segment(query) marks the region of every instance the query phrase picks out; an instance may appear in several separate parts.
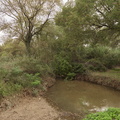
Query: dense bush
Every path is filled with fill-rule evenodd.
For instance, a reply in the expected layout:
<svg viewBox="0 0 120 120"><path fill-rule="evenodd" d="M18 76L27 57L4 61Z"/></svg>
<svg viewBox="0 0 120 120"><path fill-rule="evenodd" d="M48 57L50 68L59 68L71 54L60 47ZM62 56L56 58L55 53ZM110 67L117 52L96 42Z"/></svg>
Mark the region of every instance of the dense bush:
<svg viewBox="0 0 120 120"><path fill-rule="evenodd" d="M33 56L30 57L30 58L26 56L22 57L20 57L18 62L17 65L22 66L20 67L24 70L23 71L27 73L34 74L38 73L42 76L49 75L47 74L52 75L53 75L53 71L52 66L50 62L47 64L40 60L42 59L38 58L40 57L36 58Z"/></svg>
<svg viewBox="0 0 120 120"><path fill-rule="evenodd" d="M54 67L54 71L56 75L62 77L66 77L68 73L71 73L72 71L72 66L68 60L67 59L60 56L56 56L55 58L55 62L53 63Z"/></svg>
<svg viewBox="0 0 120 120"><path fill-rule="evenodd" d="M19 80L15 81L21 85L26 88L27 87L39 87L41 85L42 79L40 78L40 74L39 73L33 74L24 73L21 77L20 75L18 79Z"/></svg>
<svg viewBox="0 0 120 120"><path fill-rule="evenodd" d="M0 80L0 99L4 97L12 94L21 90L22 90L23 87L19 84L15 83L17 84L11 83L13 82L5 83L4 82Z"/></svg>
<svg viewBox="0 0 120 120"><path fill-rule="evenodd" d="M31 58L30 58L28 63L27 64L28 59L24 60L26 59L21 57L18 58L19 57L12 59L8 61L5 61L1 60L0 67L0 98L4 97L8 95L10 95L15 92L17 92L23 89L40 89L42 88L42 75L40 74L44 74L44 75L49 72L51 72L52 71L48 69L50 68L46 66L43 67L39 62L39 64L33 59L34 61L29 61L32 60ZM34 70L35 72L33 73L27 72L30 70ZM34 66L37 64L40 66L38 67ZM22 65L20 64L23 63ZM38 71L39 73L36 72Z"/></svg>
<svg viewBox="0 0 120 120"><path fill-rule="evenodd" d="M76 73L76 74L83 75L87 74L87 69L84 64L80 63L73 63L72 66L72 71Z"/></svg>
<svg viewBox="0 0 120 120"><path fill-rule="evenodd" d="M57 76L60 77L70 80L75 78L76 75L79 74L81 75L86 74L87 69L86 69L84 65L80 63L74 63L62 57L58 56L57 56L55 60L54 67L54 71Z"/></svg>
<svg viewBox="0 0 120 120"><path fill-rule="evenodd" d="M93 59L88 60L86 63L86 67L87 65L88 69L95 71L106 71L107 69L99 60Z"/></svg>
<svg viewBox="0 0 120 120"><path fill-rule="evenodd" d="M97 61L101 61L99 63L101 62L105 67L109 69L115 66L119 66L120 64L120 50L118 49L113 49L109 47L101 46L96 46L94 47L87 47L86 50L86 58L85 58L87 61L93 59Z"/></svg>
<svg viewBox="0 0 120 120"><path fill-rule="evenodd" d="M34 89L41 88L42 88L42 80L38 73L34 74L34 75L32 74L24 73L21 75L17 75L16 77L16 73L14 77L13 74L11 78L11 76L7 76L6 78L0 79L0 98L4 97L11 94L15 92L17 92L25 88L25 89L27 88L31 89L36 88Z"/></svg>
<svg viewBox="0 0 120 120"><path fill-rule="evenodd" d="M103 60L102 60L105 66L110 69L111 68L113 68L115 66L119 66L120 64L120 49L115 49L113 50L112 48L106 56L104 56Z"/></svg>
<svg viewBox="0 0 120 120"><path fill-rule="evenodd" d="M95 113L90 114L84 119L82 120L120 120L120 109L118 108L109 108L107 111Z"/></svg>

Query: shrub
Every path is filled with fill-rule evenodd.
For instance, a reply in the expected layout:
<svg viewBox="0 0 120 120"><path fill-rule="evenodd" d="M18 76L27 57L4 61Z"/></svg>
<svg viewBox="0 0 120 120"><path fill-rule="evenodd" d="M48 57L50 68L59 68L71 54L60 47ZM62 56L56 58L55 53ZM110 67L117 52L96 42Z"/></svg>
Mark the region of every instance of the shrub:
<svg viewBox="0 0 120 120"><path fill-rule="evenodd" d="M74 79L77 74L84 75L82 74L86 74L86 70L87 71L84 65L79 63L73 63L62 57L58 56L56 57L56 61L54 65L55 69L55 74L60 77L64 78L68 80L70 80Z"/></svg>
<svg viewBox="0 0 120 120"><path fill-rule="evenodd" d="M16 84L17 82L18 77L22 75L23 71L20 67L14 67L12 68L8 70L7 70L3 68L0 72L1 75L0 80L1 80L5 82L11 82ZM4 74L1 74L2 73Z"/></svg>
<svg viewBox="0 0 120 120"><path fill-rule="evenodd" d="M68 60L62 57L58 56L56 56L54 64L54 71L57 76L65 78L67 75L67 74L72 72L72 66Z"/></svg>
<svg viewBox="0 0 120 120"><path fill-rule="evenodd" d="M47 74L53 75L53 70L50 62L49 64L43 63L43 60L42 62L40 58L36 58L33 56L32 55L29 59L27 56L24 56L22 59L21 57L18 63L18 65L22 67L23 71L30 74L34 74L38 73L42 76L49 75Z"/></svg>
<svg viewBox="0 0 120 120"><path fill-rule="evenodd" d="M86 60L88 60L95 59L100 61L105 67L110 69L115 66L119 66L120 64L120 49L119 48L115 49L114 49L110 47L102 46L98 45L100 46L88 47L86 49Z"/></svg>
<svg viewBox="0 0 120 120"><path fill-rule="evenodd" d="M112 48L106 56L104 56L103 60L102 60L105 66L110 69L114 67L115 66L119 66L120 64L120 50L119 49L115 49L114 51Z"/></svg>
<svg viewBox="0 0 120 120"><path fill-rule="evenodd" d="M73 67L72 65L73 70L72 68L73 72L75 72L76 74L85 75L87 73L87 69L84 64L78 63L73 63Z"/></svg>
<svg viewBox="0 0 120 120"><path fill-rule="evenodd" d="M40 78L40 74L39 73L33 74L24 73L21 77L20 75L16 81L16 83L22 85L25 89L26 87L30 88L35 87L39 87L41 85L42 79Z"/></svg>
<svg viewBox="0 0 120 120"><path fill-rule="evenodd" d="M94 59L91 59L86 62L86 67L87 65L88 69L95 71L106 71L106 67L98 60Z"/></svg>
<svg viewBox="0 0 120 120"><path fill-rule="evenodd" d="M113 119L118 120L120 120L120 109L114 108L109 108L107 111L108 115Z"/></svg>
<svg viewBox="0 0 120 120"><path fill-rule="evenodd" d="M11 95L11 94L19 91L24 88L28 88L31 89L36 88L34 89L41 88L42 86L42 79L40 77L39 73L33 74L24 73L24 75L23 73L20 77L20 75L16 77L15 76L10 78L9 81L5 82L1 80L0 81L0 99L6 96ZM16 72L14 73L18 73L20 72Z"/></svg>
<svg viewBox="0 0 120 120"><path fill-rule="evenodd" d="M104 57L105 56L107 56L105 55L109 53L109 51L110 48L109 47L101 46L97 46L91 47L91 46L87 48L85 49L87 49L86 52L86 58L89 59L100 59Z"/></svg>
<svg viewBox="0 0 120 120"><path fill-rule="evenodd" d="M120 109L118 108L109 108L107 111L95 113L90 114L84 119L82 120L120 120Z"/></svg>
<svg viewBox="0 0 120 120"><path fill-rule="evenodd" d="M23 87L19 84L7 83L1 82L0 85L0 99L4 97L12 94L21 90L22 88Z"/></svg>
<svg viewBox="0 0 120 120"><path fill-rule="evenodd" d="M22 67L25 72L33 74L38 73L40 72L41 66L40 61L39 60L34 58L35 57L30 57L30 58L26 56L22 57L24 58L20 58L21 60L21 62L20 60L18 64Z"/></svg>
<svg viewBox="0 0 120 120"><path fill-rule="evenodd" d="M67 74L65 79L68 80L73 80L75 78L76 74L73 72L74 73L71 72Z"/></svg>
<svg viewBox="0 0 120 120"><path fill-rule="evenodd" d="M17 67L13 67L9 72L10 76L12 76L17 77L17 76L22 74L23 72L23 71L18 65Z"/></svg>
<svg viewBox="0 0 120 120"><path fill-rule="evenodd" d="M6 69L2 68L0 68L0 78L1 80L7 76L8 72Z"/></svg>

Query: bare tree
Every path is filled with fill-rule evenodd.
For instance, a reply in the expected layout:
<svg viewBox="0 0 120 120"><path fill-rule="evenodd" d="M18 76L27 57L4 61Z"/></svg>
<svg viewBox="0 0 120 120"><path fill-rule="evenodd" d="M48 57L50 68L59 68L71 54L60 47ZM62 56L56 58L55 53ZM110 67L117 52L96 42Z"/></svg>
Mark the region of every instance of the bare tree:
<svg viewBox="0 0 120 120"><path fill-rule="evenodd" d="M47 24L48 22L51 18L51 15L53 18L53 14L55 9L58 4L59 6L60 0L0 0L0 7L1 5L0 12L1 14L6 16L10 18L12 20L5 20L7 21L3 23L5 27L3 27L8 29L6 30L10 32L9 33L23 41L26 47L28 55L29 53L30 55L31 50L30 52L31 47L31 43L34 37L35 36L41 33L43 29Z"/></svg>

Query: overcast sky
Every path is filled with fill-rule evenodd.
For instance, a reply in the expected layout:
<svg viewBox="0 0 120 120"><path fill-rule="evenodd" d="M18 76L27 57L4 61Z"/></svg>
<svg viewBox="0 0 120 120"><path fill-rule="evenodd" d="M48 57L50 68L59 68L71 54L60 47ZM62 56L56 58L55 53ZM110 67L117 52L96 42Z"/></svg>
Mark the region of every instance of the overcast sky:
<svg viewBox="0 0 120 120"><path fill-rule="evenodd" d="M65 4L68 0L63 0Z"/></svg>

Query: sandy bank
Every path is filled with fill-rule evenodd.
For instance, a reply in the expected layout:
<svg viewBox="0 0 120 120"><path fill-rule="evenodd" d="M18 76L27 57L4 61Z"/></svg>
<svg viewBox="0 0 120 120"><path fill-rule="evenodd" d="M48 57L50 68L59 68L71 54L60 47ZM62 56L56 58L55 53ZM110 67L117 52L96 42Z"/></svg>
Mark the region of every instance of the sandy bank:
<svg viewBox="0 0 120 120"><path fill-rule="evenodd" d="M13 108L7 110L0 113L0 120L53 120L57 118L58 116L58 112L53 108L49 105L49 104L44 98L40 97L35 98L29 97L25 97L27 98L21 98L23 99L18 101L20 102Z"/></svg>

